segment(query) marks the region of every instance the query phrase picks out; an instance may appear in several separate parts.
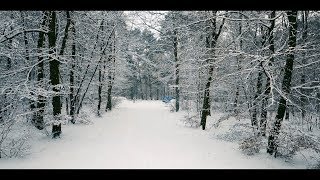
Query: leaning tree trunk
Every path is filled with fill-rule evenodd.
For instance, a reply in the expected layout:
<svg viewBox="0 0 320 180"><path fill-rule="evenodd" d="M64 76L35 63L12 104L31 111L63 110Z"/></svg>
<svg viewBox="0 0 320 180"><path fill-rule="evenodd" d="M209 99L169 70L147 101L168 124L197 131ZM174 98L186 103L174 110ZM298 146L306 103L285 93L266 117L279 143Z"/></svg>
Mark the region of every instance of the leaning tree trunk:
<svg viewBox="0 0 320 180"><path fill-rule="evenodd" d="M215 53L214 49L216 45L217 40L221 32L222 28L224 24L225 18L223 18L222 22L219 28L218 32L216 32L217 23L216 14L217 16L217 11L215 11L214 10L212 19L210 19L210 23L208 20L207 22L212 24L208 24L208 27L210 27L209 32L206 38L206 48L209 50L207 54L207 59L206 61L209 66L208 78L205 87L204 92L204 96L202 109L201 118L201 122L202 130L205 130L207 116L210 115L210 109L211 105L209 100L210 96L210 86L212 81L213 75L214 66L212 64L213 59L215 55Z"/></svg>
<svg viewBox="0 0 320 180"><path fill-rule="evenodd" d="M70 111L72 107L73 109L74 107L73 112L70 112L70 115L74 117L71 120L72 123L75 124L75 120L74 116L75 114L79 114L81 107L81 103L80 92L82 89L83 83L84 85L84 81L86 78L87 74L89 71L90 64L89 63L86 67L86 69L82 78L81 77L81 81L76 84L79 84L79 88L78 86L77 91L73 97L71 102L70 100L71 106ZM74 61L75 59L75 27L74 23L72 20L73 26L73 45L72 45L74 49L72 50L73 56ZM91 58L89 59L92 59L96 48L99 37L99 33L97 33L96 40L94 45L93 50L91 54ZM103 20L100 25L100 28L102 28L102 26ZM79 106L76 106L77 102L79 102L78 105ZM75 64L74 67L72 68L74 71ZM84 95L86 94L85 92ZM72 87L74 87L73 85ZM73 76L73 73L72 74Z"/></svg>
<svg viewBox="0 0 320 180"><path fill-rule="evenodd" d="M64 36L62 42L61 48L59 54L61 56L63 55L65 50L66 44L68 37L69 28L71 23L71 21L70 12L68 11L66 11L67 19L66 28L65 26Z"/></svg>
<svg viewBox="0 0 320 180"><path fill-rule="evenodd" d="M56 12L52 10L49 26L49 30L50 30L48 34L50 52L49 50L50 57L49 55L50 65L49 63L50 71L50 78L54 93L52 100L54 122L52 126L52 132L53 138L60 137L61 131L61 124L60 120L61 110L61 102L59 93L60 91L59 86L60 82L59 75L60 77L59 65L59 61L53 58L55 52L56 40Z"/></svg>
<svg viewBox="0 0 320 180"><path fill-rule="evenodd" d="M296 46L297 23L297 11L287 11L287 14L289 22L289 39L288 43L289 47L289 51L287 56L284 75L282 84L282 88L283 94L280 99L277 112L276 118L272 129L268 138L268 144L267 151L271 156L273 153L277 154L278 140L278 136L280 132L281 126L281 124L283 120L286 108L286 99L290 94L291 82L293 66L294 56L294 51L293 51Z"/></svg>
<svg viewBox="0 0 320 180"><path fill-rule="evenodd" d="M269 95L271 91L271 79L269 74L268 76L268 72L265 71L266 77L267 77L266 84L265 88L266 88L264 92L264 96L262 100L260 122L260 132L262 136L266 136L266 132L267 116L267 106ZM273 32L275 24L275 11L272 11L270 15L271 21L270 19L271 25L269 29L268 34L269 49L271 54L271 55L270 62L269 60L268 66L271 67L274 60L273 55L275 53L274 40Z"/></svg>
<svg viewBox="0 0 320 180"><path fill-rule="evenodd" d="M80 97L78 108L77 106L76 114L79 114L80 110L82 106L82 103L86 95L86 93L87 93L91 83L98 68L99 64L100 63L98 63L95 68L90 80L86 88L84 93L81 98ZM100 58L98 61L99 62L101 62L102 59L105 55L106 49L108 46L109 39L108 39L106 44L102 50Z"/></svg>
<svg viewBox="0 0 320 180"><path fill-rule="evenodd" d="M98 64L97 64L92 75L90 80L83 95L82 96L79 101L79 104L77 108L76 112L77 116L80 112L81 106L82 108L82 103L84 99L89 88L95 74L98 68Z"/></svg>

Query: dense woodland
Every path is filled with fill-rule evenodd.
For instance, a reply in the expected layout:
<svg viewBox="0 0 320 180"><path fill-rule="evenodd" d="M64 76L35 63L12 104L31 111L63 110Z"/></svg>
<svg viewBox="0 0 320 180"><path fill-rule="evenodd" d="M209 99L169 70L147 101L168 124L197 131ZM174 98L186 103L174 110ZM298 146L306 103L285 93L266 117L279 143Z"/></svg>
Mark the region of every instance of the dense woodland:
<svg viewBox="0 0 320 180"><path fill-rule="evenodd" d="M172 111L187 111L194 114L191 119L201 131L208 129L207 118L214 116L217 111L226 114L218 120L216 124L235 116L239 121L250 120L252 136L243 141L241 148L253 152L258 151L262 142L266 144L265 152L275 156L289 156L302 149L310 148L319 154L320 104L320 36L320 13L313 11L187 11L145 12L162 18L159 26L154 26L141 16L140 20L149 28L143 30L138 28L129 28L127 14L121 11L0 11L0 158L12 156L20 150L24 142L23 138L10 134L13 127L26 123L41 131L51 130L46 133L54 138L60 137L65 123L80 123L83 107L89 106L97 116L112 110L119 96L134 100L160 100L165 96L173 96L176 100ZM155 36L152 31L156 31L160 37Z"/></svg>

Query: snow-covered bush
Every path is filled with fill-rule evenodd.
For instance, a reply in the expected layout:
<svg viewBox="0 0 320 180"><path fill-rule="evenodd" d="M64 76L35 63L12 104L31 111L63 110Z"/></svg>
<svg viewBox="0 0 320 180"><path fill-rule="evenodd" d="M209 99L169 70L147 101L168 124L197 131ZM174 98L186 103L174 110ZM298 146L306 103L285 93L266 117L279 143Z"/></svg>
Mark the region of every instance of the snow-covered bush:
<svg viewBox="0 0 320 180"><path fill-rule="evenodd" d="M1 122L0 127L0 158L10 157L8 158L16 157L20 157L25 155L29 148L30 147L27 142L29 134L28 133L25 128L29 128L21 123L17 124L16 120L11 119L6 121Z"/></svg>
<svg viewBox="0 0 320 180"><path fill-rule="evenodd" d="M317 160L319 161L315 164L310 166L309 169L320 169L320 160Z"/></svg>
<svg viewBox="0 0 320 180"><path fill-rule="evenodd" d="M196 128L200 127L200 120L197 114L193 115L190 115L188 112L187 116L186 114L182 120L181 120L184 125L188 127Z"/></svg>
<svg viewBox="0 0 320 180"><path fill-rule="evenodd" d="M92 121L89 115L90 114L94 114L93 112L89 113L86 111L80 111L80 113L75 117L76 119L76 123L87 124L92 124Z"/></svg>
<svg viewBox="0 0 320 180"><path fill-rule="evenodd" d="M200 127L200 120L199 113L198 113L194 110L197 110L194 108L195 106L191 100L183 100L180 105L181 109L185 110L187 113L181 121L182 121L183 125L189 127L193 128L197 128ZM174 108L175 106L175 100L174 102Z"/></svg>
<svg viewBox="0 0 320 180"><path fill-rule="evenodd" d="M239 149L244 153L251 156L252 155L253 155L260 152L261 146L262 148L262 143L261 138L259 138L256 136L251 136L251 137L244 139L240 144Z"/></svg>
<svg viewBox="0 0 320 180"><path fill-rule="evenodd" d="M170 100L169 104L168 102L169 106L170 112L175 112L176 108L175 103L177 102L175 101L177 100L174 99Z"/></svg>
<svg viewBox="0 0 320 180"><path fill-rule="evenodd" d="M112 97L112 108L114 108L118 106L124 99L127 99L123 97Z"/></svg>
<svg viewBox="0 0 320 180"><path fill-rule="evenodd" d="M196 106L196 102L192 100L184 100L182 101L181 101L180 105L180 109L183 110L191 111L195 111L197 110Z"/></svg>
<svg viewBox="0 0 320 180"><path fill-rule="evenodd" d="M248 123L236 121L233 117L231 120L225 122L216 128L220 128L222 132L221 132L217 134L217 138L220 139L228 141L233 142L241 141L248 138L252 136L252 128L250 124ZM222 126L224 127L221 127Z"/></svg>
<svg viewBox="0 0 320 180"><path fill-rule="evenodd" d="M306 159L306 156L302 153L308 151L309 154L311 150L312 151L319 155L320 155L320 138L309 134L304 133L298 130L290 130L287 128L282 131L279 136L278 143L277 152L276 156L281 157L288 159L290 159L294 156L298 154L299 154L303 155Z"/></svg>

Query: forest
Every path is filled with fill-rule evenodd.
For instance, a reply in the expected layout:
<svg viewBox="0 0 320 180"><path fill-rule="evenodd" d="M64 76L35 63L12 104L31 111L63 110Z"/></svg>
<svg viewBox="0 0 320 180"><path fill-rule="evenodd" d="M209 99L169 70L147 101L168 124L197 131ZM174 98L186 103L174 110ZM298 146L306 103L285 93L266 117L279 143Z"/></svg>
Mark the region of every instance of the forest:
<svg viewBox="0 0 320 180"><path fill-rule="evenodd" d="M320 49L320 13L316 11L275 11L233 11L229 10L203 11L52 11L0 11L0 160L21 156L28 147L30 130L40 132L40 136L48 137L52 140L63 139L64 127L80 124L89 124L88 111L98 118L114 111L124 98L129 101L161 101L166 97L173 97L169 104L170 113L184 112L183 124L199 131L215 131L224 123L232 121L236 124L230 133L245 134L237 139L240 151L250 156L260 153L277 158L292 159L295 155L300 154L305 157L309 154L315 154L310 157L318 163L316 168L320 167Z"/></svg>

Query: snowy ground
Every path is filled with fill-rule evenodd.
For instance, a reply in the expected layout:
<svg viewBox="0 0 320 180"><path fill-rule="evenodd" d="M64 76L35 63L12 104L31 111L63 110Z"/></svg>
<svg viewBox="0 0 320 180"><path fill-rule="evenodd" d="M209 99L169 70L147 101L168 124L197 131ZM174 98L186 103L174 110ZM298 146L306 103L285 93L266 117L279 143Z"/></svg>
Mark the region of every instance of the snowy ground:
<svg viewBox="0 0 320 180"><path fill-rule="evenodd" d="M29 169L59 169L63 168L74 169L105 169L103 168L122 169L146 169L150 168L161 169L213 169L286 169L307 168L302 164L290 164L279 159L275 159L265 153L254 156L247 156L238 151L238 143L222 141L212 137L209 130L203 131L199 129L184 127L178 122L184 114L171 112L161 101L136 101L135 103L125 100L115 109L111 112L105 113L102 118L94 118L92 125L75 124L77 125L69 124L62 127L63 133L60 139L54 139L44 136L37 136L32 144L31 154L23 158L9 159L0 159L0 169L7 169L15 168L22 169L28 168Z"/></svg>

